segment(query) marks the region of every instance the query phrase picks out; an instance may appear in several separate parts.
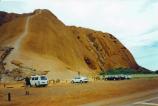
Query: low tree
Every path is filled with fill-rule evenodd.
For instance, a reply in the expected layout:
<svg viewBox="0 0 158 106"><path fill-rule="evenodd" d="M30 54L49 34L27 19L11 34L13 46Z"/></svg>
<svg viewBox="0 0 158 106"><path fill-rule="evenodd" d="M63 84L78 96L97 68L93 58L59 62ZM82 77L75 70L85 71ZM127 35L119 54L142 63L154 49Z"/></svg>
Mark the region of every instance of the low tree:
<svg viewBox="0 0 158 106"><path fill-rule="evenodd" d="M158 70L156 70L155 73L158 74Z"/></svg>
<svg viewBox="0 0 158 106"><path fill-rule="evenodd" d="M101 70L100 75L109 75L122 74L151 74L154 72L147 70L143 69L145 70L141 69L142 70L137 70L130 68L114 68L116 69L111 69L106 71L102 71Z"/></svg>

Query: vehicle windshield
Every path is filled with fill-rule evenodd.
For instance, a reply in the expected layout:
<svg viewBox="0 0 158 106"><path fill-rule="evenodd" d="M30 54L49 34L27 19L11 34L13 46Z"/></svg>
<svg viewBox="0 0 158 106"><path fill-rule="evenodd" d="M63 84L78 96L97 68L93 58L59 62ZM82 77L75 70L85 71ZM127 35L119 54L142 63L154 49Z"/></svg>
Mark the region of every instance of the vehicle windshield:
<svg viewBox="0 0 158 106"><path fill-rule="evenodd" d="M43 76L41 76L41 80L47 80L47 77Z"/></svg>
<svg viewBox="0 0 158 106"><path fill-rule="evenodd" d="M84 81L85 80L89 79L87 77L83 77Z"/></svg>
<svg viewBox="0 0 158 106"><path fill-rule="evenodd" d="M75 79L80 79L80 77L75 77Z"/></svg>

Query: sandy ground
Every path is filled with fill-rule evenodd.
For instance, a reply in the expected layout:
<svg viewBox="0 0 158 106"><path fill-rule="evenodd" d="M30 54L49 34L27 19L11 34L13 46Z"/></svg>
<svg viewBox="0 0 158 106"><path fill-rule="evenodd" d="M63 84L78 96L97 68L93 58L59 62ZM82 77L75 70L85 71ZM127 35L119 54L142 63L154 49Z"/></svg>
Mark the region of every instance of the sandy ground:
<svg viewBox="0 0 158 106"><path fill-rule="evenodd" d="M30 94L31 95L26 96L24 87L22 87L22 83L14 84L11 85L9 84L6 85L5 89L2 83L0 86L0 106L73 106L86 104L94 102L103 100L106 101L111 101L116 99L122 97L126 100L128 100L128 96L130 99L130 95L134 95L138 96L140 94L144 92L154 91L154 90L158 89L158 78L152 78L148 79L138 79L122 81L99 81L91 82L87 84L54 84L49 86L45 88L29 88ZM10 102L7 101L7 92L11 92L12 97L12 101ZM113 103L113 106L117 106L116 104L114 105Z"/></svg>
<svg viewBox="0 0 158 106"><path fill-rule="evenodd" d="M158 89L153 89L151 90L146 90L138 93L134 93L129 95L123 95L125 96L120 95L120 97L109 99L104 99L93 102L88 103L80 105L81 106L158 106Z"/></svg>

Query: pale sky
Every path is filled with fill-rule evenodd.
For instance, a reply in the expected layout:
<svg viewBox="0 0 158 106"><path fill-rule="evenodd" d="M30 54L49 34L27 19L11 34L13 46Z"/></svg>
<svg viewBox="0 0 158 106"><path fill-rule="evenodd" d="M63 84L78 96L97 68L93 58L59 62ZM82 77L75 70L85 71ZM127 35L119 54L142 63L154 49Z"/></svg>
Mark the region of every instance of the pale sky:
<svg viewBox="0 0 158 106"><path fill-rule="evenodd" d="M158 0L0 0L0 11L14 12L21 13L27 12L31 12L36 9L48 9L54 13L59 19L67 25L72 25L90 28L101 31L106 32L108 32L112 34L116 37L131 51L135 58L138 64L149 69L154 70L158 70L158 14Z"/></svg>

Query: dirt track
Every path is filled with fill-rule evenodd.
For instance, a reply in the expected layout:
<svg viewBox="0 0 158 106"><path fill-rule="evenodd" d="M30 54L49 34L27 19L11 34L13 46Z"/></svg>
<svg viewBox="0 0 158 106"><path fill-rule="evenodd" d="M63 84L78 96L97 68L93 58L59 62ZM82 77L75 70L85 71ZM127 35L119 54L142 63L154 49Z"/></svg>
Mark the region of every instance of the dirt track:
<svg viewBox="0 0 158 106"><path fill-rule="evenodd" d="M19 87L22 85L15 85L14 88L6 88L4 89L2 85L0 88L0 100L2 100L2 102L0 102L0 106L49 106L74 106L93 102L101 100L115 100L116 98L126 96L124 97L128 98L128 95L135 94L139 95L139 93L153 90L158 89L158 79L136 79L138 80L120 81L103 81L91 82L88 84L58 84L50 86L46 88L29 88L30 94L29 96L25 96L25 91L23 87ZM5 95L10 91L11 93L13 98L12 102L9 103L7 100L7 96ZM8 85L8 87L10 86L14 86L12 85Z"/></svg>

